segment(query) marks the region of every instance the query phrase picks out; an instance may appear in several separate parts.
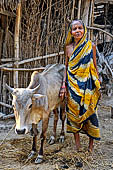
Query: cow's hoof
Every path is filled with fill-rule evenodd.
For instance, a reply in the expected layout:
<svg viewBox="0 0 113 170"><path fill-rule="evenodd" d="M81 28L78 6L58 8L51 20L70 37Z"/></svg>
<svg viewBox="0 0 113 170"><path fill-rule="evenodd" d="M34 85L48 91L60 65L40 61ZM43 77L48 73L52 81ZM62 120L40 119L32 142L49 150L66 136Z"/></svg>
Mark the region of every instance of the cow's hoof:
<svg viewBox="0 0 113 170"><path fill-rule="evenodd" d="M55 137L53 136L51 136L48 142L50 145L54 144L55 142Z"/></svg>
<svg viewBox="0 0 113 170"><path fill-rule="evenodd" d="M32 152L28 155L28 159L32 159L36 154L36 152L34 151L30 151Z"/></svg>
<svg viewBox="0 0 113 170"><path fill-rule="evenodd" d="M65 137L64 136L60 136L59 141L60 143L64 143Z"/></svg>
<svg viewBox="0 0 113 170"><path fill-rule="evenodd" d="M38 156L35 160L35 164L41 164L43 161L43 156L42 155L38 155Z"/></svg>

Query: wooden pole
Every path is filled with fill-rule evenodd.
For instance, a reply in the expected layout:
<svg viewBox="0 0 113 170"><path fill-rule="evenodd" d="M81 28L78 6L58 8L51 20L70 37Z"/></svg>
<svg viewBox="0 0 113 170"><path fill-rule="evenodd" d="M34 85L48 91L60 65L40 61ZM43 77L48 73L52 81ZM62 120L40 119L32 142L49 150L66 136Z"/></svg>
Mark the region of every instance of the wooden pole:
<svg viewBox="0 0 113 170"><path fill-rule="evenodd" d="M91 22L91 26L95 25L94 24L94 0L92 0L92 13ZM91 35L90 35L92 42L94 38L93 37L93 30L91 30Z"/></svg>
<svg viewBox="0 0 113 170"><path fill-rule="evenodd" d="M15 64L16 62L15 67L15 68L19 68L18 61L19 63L19 33L20 27L21 13L21 0L18 4L17 8L16 17L15 30L14 45L15 59ZM14 88L18 87L18 71L15 71L14 74Z"/></svg>
<svg viewBox="0 0 113 170"><path fill-rule="evenodd" d="M90 5L89 16L89 20L88 24L89 26L93 26L92 23L93 12L93 8L94 0L90 0ZM90 32L89 30L89 39L93 40L91 39L94 38L90 35L94 32L93 31L92 29Z"/></svg>
<svg viewBox="0 0 113 170"><path fill-rule="evenodd" d="M74 14L75 4L75 0L73 0L73 6L71 16L71 20L74 20ZM78 0L80 1L82 0Z"/></svg>
<svg viewBox="0 0 113 170"><path fill-rule="evenodd" d="M49 34L48 36L49 32L49 29L51 16L51 10L52 4L52 0L50 0L49 11L48 16L47 29L47 33L46 46L46 55L48 51L48 41L49 37L48 39ZM47 6L48 4L49 0L48 2L47 0Z"/></svg>
<svg viewBox="0 0 113 170"><path fill-rule="evenodd" d="M85 0L84 3L84 9L82 17L81 17L83 21L86 26L88 25L88 20L89 10L90 4L90 0Z"/></svg>
<svg viewBox="0 0 113 170"><path fill-rule="evenodd" d="M79 0L78 5L78 11L77 18L80 19L80 15L81 7L81 0Z"/></svg>

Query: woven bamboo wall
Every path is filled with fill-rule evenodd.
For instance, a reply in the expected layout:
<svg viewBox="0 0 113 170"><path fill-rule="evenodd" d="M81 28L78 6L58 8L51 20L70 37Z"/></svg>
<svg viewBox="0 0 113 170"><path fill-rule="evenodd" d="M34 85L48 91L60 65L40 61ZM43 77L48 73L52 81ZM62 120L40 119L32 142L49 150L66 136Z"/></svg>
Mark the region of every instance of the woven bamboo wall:
<svg viewBox="0 0 113 170"><path fill-rule="evenodd" d="M23 0L22 3L21 20L19 42L20 46L19 53L19 62L31 59L32 61L26 62L19 64L19 68L24 68L28 69L35 68L49 64L54 63L64 63L64 55L55 55L52 57L47 57L39 60L37 59L33 61L32 59L34 59L39 56L44 56L50 54L58 53L63 50L66 36L69 27L69 23L67 22L67 18L71 19L70 20L78 18L83 19L85 13L86 15L87 10L85 11L86 7L88 10L88 6L86 5L84 0L46 0L42 1L38 0ZM14 44L14 37L16 14L17 0L15 4L12 0L12 3L5 3L5 0L3 5L0 2L0 61L1 67L5 66L13 68L15 67ZM5 88L5 83L7 83L14 88L14 71L7 71L0 68L0 98L1 102L11 105L11 96ZM19 71L19 87L27 87L30 81L30 76L33 71ZM99 10L96 4L94 11L90 9L92 4L87 0L89 7L89 11L88 18L86 18L87 24L94 24L96 17L97 19L97 13L101 16L100 7ZM97 44L99 42L101 37L101 42L105 40L104 34L96 30L94 35L92 31L93 39ZM1 105L0 112L9 113L13 110ZM113 49L111 45L110 48L106 48L108 52ZM89 1L94 2L93 0Z"/></svg>

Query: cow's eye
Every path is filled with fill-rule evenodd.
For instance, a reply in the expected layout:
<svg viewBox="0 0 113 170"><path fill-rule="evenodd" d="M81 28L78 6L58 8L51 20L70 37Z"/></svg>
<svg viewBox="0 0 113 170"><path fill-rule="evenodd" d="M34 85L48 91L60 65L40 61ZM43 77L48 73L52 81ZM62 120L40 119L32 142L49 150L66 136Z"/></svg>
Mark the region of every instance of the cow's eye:
<svg viewBox="0 0 113 170"><path fill-rule="evenodd" d="M31 109L32 105L31 103L29 106L29 109Z"/></svg>

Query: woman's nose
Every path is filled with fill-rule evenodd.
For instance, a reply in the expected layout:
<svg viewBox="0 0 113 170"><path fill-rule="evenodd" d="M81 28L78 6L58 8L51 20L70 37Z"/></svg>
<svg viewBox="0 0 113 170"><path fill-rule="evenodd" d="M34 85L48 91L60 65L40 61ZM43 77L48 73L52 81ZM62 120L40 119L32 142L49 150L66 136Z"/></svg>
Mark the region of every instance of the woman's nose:
<svg viewBox="0 0 113 170"><path fill-rule="evenodd" d="M77 28L76 31L77 33L79 30L79 28Z"/></svg>

